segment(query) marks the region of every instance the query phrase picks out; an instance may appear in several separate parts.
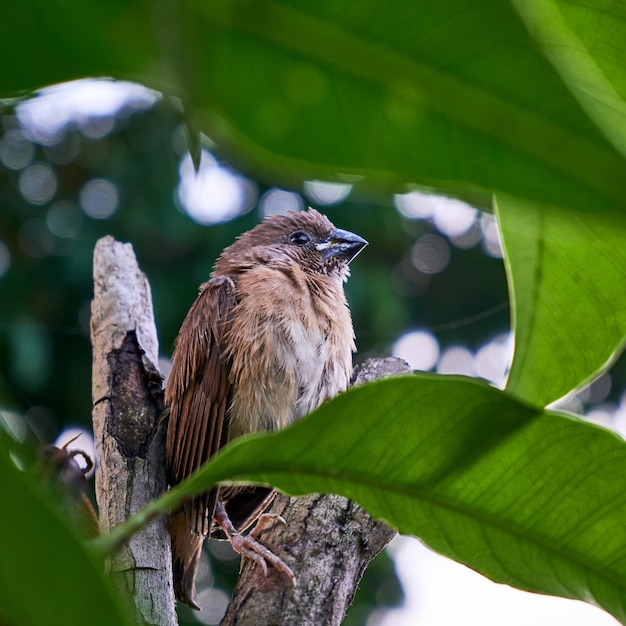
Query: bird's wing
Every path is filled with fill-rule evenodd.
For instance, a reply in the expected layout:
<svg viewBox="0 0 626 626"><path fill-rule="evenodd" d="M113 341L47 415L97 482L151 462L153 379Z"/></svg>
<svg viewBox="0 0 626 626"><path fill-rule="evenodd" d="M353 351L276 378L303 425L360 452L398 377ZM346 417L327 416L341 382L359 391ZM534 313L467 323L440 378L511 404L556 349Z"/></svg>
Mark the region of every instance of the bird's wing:
<svg viewBox="0 0 626 626"><path fill-rule="evenodd" d="M228 277L218 276L204 284L199 295L182 324L173 356L173 367L165 389L165 400L170 409L166 446L166 467L169 485L176 484L188 476L219 450L228 440L227 412L230 393L229 368L223 357L220 346L234 302L233 283ZM217 497L217 489L184 503L183 510L191 531L203 535L208 535Z"/></svg>

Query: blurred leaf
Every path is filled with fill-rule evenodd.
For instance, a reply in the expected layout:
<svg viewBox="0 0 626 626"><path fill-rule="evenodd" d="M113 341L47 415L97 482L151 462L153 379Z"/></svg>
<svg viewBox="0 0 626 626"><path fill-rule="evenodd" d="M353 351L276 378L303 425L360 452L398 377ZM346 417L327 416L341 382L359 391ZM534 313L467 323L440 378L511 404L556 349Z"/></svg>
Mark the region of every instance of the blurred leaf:
<svg viewBox="0 0 626 626"><path fill-rule="evenodd" d="M5 445L0 440L0 500L2 504L2 526L0 532L0 612L10 626L76 625L105 626L129 624L104 577L104 563L96 561L88 554L83 544L50 502L47 494L43 494L26 474L17 469L7 452Z"/></svg>
<svg viewBox="0 0 626 626"><path fill-rule="evenodd" d="M201 124L211 137L230 146L258 168L289 170L301 177L335 178L341 174L364 174L366 183L392 187L410 181L471 196L478 189L497 189L563 206L605 208L623 204L622 184L625 168L623 160L591 125L550 64L541 55L517 15L507 3L485 0L470 7L460 0L380 3L294 2L215 1L197 24L196 38L210 31L204 47L197 47L198 70L195 108L205 108Z"/></svg>
<svg viewBox="0 0 626 626"><path fill-rule="evenodd" d="M162 502L200 492L219 481L267 483L295 495L313 492L335 492L351 498L404 534L416 535L434 549L498 581L527 590L583 600L600 606L626 622L626 459L626 443L611 432L561 414L534 409L503 392L472 379L424 374L376 382L346 392L284 431L268 435L255 435L237 440L184 483L169 492Z"/></svg>
<svg viewBox="0 0 626 626"><path fill-rule="evenodd" d="M206 133L233 159L253 166L260 175L294 181L310 178L356 180L363 175L365 185L397 190L406 183L419 183L488 204L488 191L496 190L558 206L590 210L623 209L624 158L589 119L548 60L541 53L518 14L508 3L490 0L468 4L460 0L380 3L300 0L288 3L275 0L224 0L153 4L96 1L89 4L29 1L7 6L0 24L0 51L4 58L17 59L0 71L0 89L5 92L84 75L111 74L119 78L136 78L183 98L191 126ZM620 16L592 6L586 9L589 19L568 22L571 31L583 26L597 39L610 30L612 42L626 40L626 27ZM586 101L607 93L592 91Z"/></svg>
<svg viewBox="0 0 626 626"><path fill-rule="evenodd" d="M542 407L591 379L621 351L626 331L626 227L622 222L588 214L577 216L543 209L532 204L508 197L497 197L497 208L505 252L505 258L514 313L515 353L507 388L511 393Z"/></svg>
<svg viewBox="0 0 626 626"><path fill-rule="evenodd" d="M626 40L624 36L624 24L626 20L626 5L619 0L601 0L589 5L581 2L542 0L513 0L513 4L572 92L609 141L624 155L626 151L626 76L624 70L624 59L626 55Z"/></svg>
<svg viewBox="0 0 626 626"><path fill-rule="evenodd" d="M0 90L5 97L20 90L33 90L50 84L88 76L138 77L151 65L158 62L158 50L153 28L147 26L158 13L158 4L149 5L139 0L128 2L117 0L84 3L77 0L25 0L7 8L0 23L0 51L4 59L11 59L11 63L3 63L0 72Z"/></svg>

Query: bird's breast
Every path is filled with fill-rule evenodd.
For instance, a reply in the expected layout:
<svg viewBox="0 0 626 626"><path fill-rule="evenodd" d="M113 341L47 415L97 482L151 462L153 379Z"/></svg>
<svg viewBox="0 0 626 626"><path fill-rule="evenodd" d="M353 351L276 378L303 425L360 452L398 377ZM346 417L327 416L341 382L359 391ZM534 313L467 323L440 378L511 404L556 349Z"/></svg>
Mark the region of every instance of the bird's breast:
<svg viewBox="0 0 626 626"><path fill-rule="evenodd" d="M293 421L317 408L321 403L346 389L352 372L352 353L355 349L352 324L342 287L332 285L321 293L312 293L308 288L286 289L284 283L272 289L272 281L267 280L244 292L233 310L226 343L231 364L231 382L233 391L229 413L231 439L250 432L283 428Z"/></svg>

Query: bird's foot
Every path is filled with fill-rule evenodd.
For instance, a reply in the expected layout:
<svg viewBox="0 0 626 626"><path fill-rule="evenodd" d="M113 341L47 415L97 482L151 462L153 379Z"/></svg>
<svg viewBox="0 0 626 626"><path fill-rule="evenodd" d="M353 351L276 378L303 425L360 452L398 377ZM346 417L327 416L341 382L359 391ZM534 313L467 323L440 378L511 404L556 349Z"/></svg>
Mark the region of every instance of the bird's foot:
<svg viewBox="0 0 626 626"><path fill-rule="evenodd" d="M250 559L262 569L264 575L267 576L268 570L268 563L278 571L283 573L290 579L292 586L296 586L297 582L294 573L285 562L251 535L244 536L244 535L237 534L229 538L233 549L241 555L242 559L242 566L245 559Z"/></svg>
<svg viewBox="0 0 626 626"><path fill-rule="evenodd" d="M242 535L236 531L222 503L218 500L214 517L225 533L235 551L242 556L242 565L246 559L250 559L262 569L264 575L267 576L268 570L268 564L287 576L294 588L297 584L294 573L285 562L257 540L257 536L265 529L277 522L286 523L281 516L274 514L262 514L254 528L248 535Z"/></svg>

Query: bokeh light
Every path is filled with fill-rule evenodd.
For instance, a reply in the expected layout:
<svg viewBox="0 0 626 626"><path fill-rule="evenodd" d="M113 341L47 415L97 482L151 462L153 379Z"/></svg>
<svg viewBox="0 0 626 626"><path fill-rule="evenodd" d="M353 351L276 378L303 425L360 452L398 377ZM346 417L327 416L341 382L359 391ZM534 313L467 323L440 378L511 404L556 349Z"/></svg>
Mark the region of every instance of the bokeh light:
<svg viewBox="0 0 626 626"><path fill-rule="evenodd" d="M304 210L305 204L301 196L295 192L291 192L276 188L272 188L264 193L259 202L259 208L263 217L278 214L283 214L289 211L299 211Z"/></svg>
<svg viewBox="0 0 626 626"><path fill-rule="evenodd" d="M497 221L494 215L486 213L483 213L480 219L483 232L483 248L488 255L497 258L502 258L503 256L502 244L499 232Z"/></svg>
<svg viewBox="0 0 626 626"><path fill-rule="evenodd" d="M450 240L453 245L459 249L468 250L480 243L483 237L483 232L479 221L477 218L467 230L458 235L451 235Z"/></svg>
<svg viewBox="0 0 626 626"><path fill-rule="evenodd" d="M588 421L610 429L626 440L626 392L622 393L616 403L607 400L612 388L612 379L610 374L606 372L586 386L569 394L548 406L552 410L571 413L581 417Z"/></svg>
<svg viewBox="0 0 626 626"><path fill-rule="evenodd" d="M395 194L394 199L394 204L401 215L410 219L431 219L438 230L448 237L459 237L473 227L478 215L478 210L464 202L460 200L443 196L415 191L405 194Z"/></svg>
<svg viewBox="0 0 626 626"><path fill-rule="evenodd" d="M208 540L205 544L205 549L201 554L196 577L196 600L201 608L200 612L193 614L194 619L200 623L210 625L219 623L223 617L230 600L230 595L216 585L215 577L212 570L212 563L207 554L206 547L214 557L216 553L215 546L225 548L227 556L232 558L233 554L238 559L239 555L235 553L228 541ZM224 561L228 559L217 557Z"/></svg>
<svg viewBox="0 0 626 626"><path fill-rule="evenodd" d="M490 382L499 388L503 388L506 381L507 374L509 369L513 354L513 333L499 334L493 339L478 350L475 357L475 371L477 376Z"/></svg>
<svg viewBox="0 0 626 626"><path fill-rule="evenodd" d="M474 356L470 350L463 346L454 345L447 348L442 352L436 368L437 372L443 374L458 374L470 376L475 376Z"/></svg>
<svg viewBox="0 0 626 626"><path fill-rule="evenodd" d="M314 181L305 181L303 185L304 194L314 203L321 206L330 206L344 201L349 195L352 189L352 184L336 182Z"/></svg>
<svg viewBox="0 0 626 626"><path fill-rule="evenodd" d="M439 343L434 334L426 331L414 331L401 336L392 348L392 354L407 361L414 370L428 371L434 369L441 374L458 374L481 378L498 387L503 387L509 370L513 351L513 341L511 333L499 334L480 348L475 354L465 346L453 345L440 350Z"/></svg>
<svg viewBox="0 0 626 626"><path fill-rule="evenodd" d="M615 404L611 403L603 403L595 406L585 414L585 419L590 422L605 428L614 428L615 418L617 408Z"/></svg>
<svg viewBox="0 0 626 626"><path fill-rule="evenodd" d="M411 220L425 220L434 225L440 233L446 237L455 247L462 249L470 249L482 242L485 253L494 258L502 258L503 254L500 234L496 218L493 214L481 212L466 203L456 199L414 191L406 194L398 194L394 196L394 205L401 215Z"/></svg>
<svg viewBox="0 0 626 626"><path fill-rule="evenodd" d="M100 178L96 178L87 182L82 188L79 195L79 199L81 207L85 214L95 219L106 219L112 216L118 208L119 202L119 193L115 184L111 180Z"/></svg>
<svg viewBox="0 0 626 626"><path fill-rule="evenodd" d="M579 415L584 414L584 404L577 392L572 392L552 403L547 406L546 408Z"/></svg>
<svg viewBox="0 0 626 626"><path fill-rule="evenodd" d="M582 417L588 421L612 430L626 440L626 392L622 393L617 402L612 402L608 400L612 390L613 382L610 372L605 372L583 387L573 391L548 406L549 409L571 413Z"/></svg>
<svg viewBox="0 0 626 626"><path fill-rule="evenodd" d="M398 194L394 195L394 204L400 214L409 219L424 219L432 217L435 211L435 207L432 201L432 196L415 191L404 194Z"/></svg>
<svg viewBox="0 0 626 626"><path fill-rule="evenodd" d="M37 163L29 166L23 170L19 178L19 188L22 195L27 202L36 205L42 205L50 201L56 193L57 187L57 177L51 165L47 163Z"/></svg>
<svg viewBox="0 0 626 626"><path fill-rule="evenodd" d="M445 197L433 196L436 198L433 219L434 223L438 230L449 237L459 237L465 233L472 227L476 220L478 214L478 210L459 200Z"/></svg>
<svg viewBox="0 0 626 626"><path fill-rule="evenodd" d="M436 274L442 271L448 264L450 260L450 247L446 240L438 235L432 234L428 234L420 238L413 246L411 252L411 258L416 268L421 272L425 274Z"/></svg>
<svg viewBox="0 0 626 626"><path fill-rule="evenodd" d="M626 439L626 392L623 392L620 397L619 403L617 405L616 410L613 416L613 422L611 426L613 430L617 432L622 438Z"/></svg>
<svg viewBox="0 0 626 626"><path fill-rule="evenodd" d="M36 96L20 104L16 111L19 122L27 137L35 143L46 146L56 145L63 140L67 127L76 127L88 138L101 138L114 128L115 117L123 117L133 112L147 109L154 105L161 97L159 93L136 83L100 78L88 78L50 86L37 92Z"/></svg>
<svg viewBox="0 0 626 626"><path fill-rule="evenodd" d="M201 590L197 595L197 602L201 610L195 617L198 622L209 625L219 624L223 617L230 601L230 596L224 590L217 588L209 588Z"/></svg>
<svg viewBox="0 0 626 626"><path fill-rule="evenodd" d="M219 164L211 153L203 149L198 170L196 172L191 156L187 153L182 159L179 169L180 181L177 192L180 204L185 212L196 222L203 225L209 225L230 220L250 210L256 200L257 192L256 185L249 180L230 169Z"/></svg>
<svg viewBox="0 0 626 626"><path fill-rule="evenodd" d="M588 385L578 392L578 396L584 403L593 404L597 404L603 402L611 392L612 386L612 378L609 372L605 372L598 378L593 381Z"/></svg>
<svg viewBox="0 0 626 626"><path fill-rule="evenodd" d="M18 129L13 129L5 133L0 140L0 162L6 167L13 170L19 170L24 168L32 161L35 152L34 145L27 139L22 130Z"/></svg>
<svg viewBox="0 0 626 626"><path fill-rule="evenodd" d="M439 358L440 351L439 344L435 336L431 333L424 331L414 331L401 336L394 344L392 348L392 355L406 361L414 370L427 371L432 370L435 366Z"/></svg>
<svg viewBox="0 0 626 626"><path fill-rule="evenodd" d="M115 125L115 117L111 115L103 115L97 116L91 115L79 121L78 127L81 132L86 138L94 140L103 138L112 131Z"/></svg>

